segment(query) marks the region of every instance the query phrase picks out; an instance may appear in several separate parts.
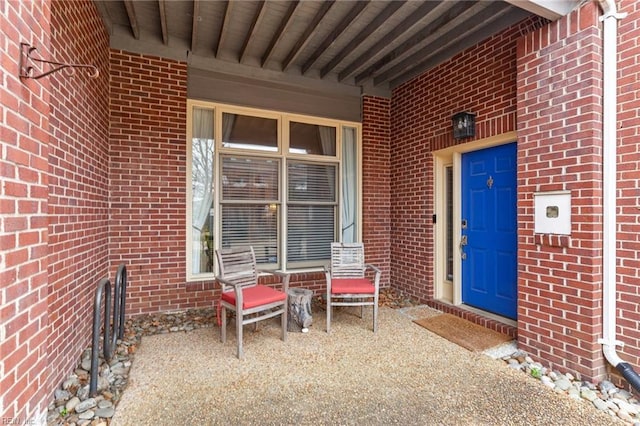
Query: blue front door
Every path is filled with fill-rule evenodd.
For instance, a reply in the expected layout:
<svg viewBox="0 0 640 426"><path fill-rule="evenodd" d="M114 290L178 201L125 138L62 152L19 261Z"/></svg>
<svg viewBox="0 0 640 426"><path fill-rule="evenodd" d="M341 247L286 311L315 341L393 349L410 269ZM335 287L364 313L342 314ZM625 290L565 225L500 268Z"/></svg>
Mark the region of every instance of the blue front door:
<svg viewBox="0 0 640 426"><path fill-rule="evenodd" d="M516 180L516 143L508 144L467 153L462 155L462 230L460 252L462 259L462 301L466 304L513 319L517 318L517 228L516 205L517 201Z"/></svg>

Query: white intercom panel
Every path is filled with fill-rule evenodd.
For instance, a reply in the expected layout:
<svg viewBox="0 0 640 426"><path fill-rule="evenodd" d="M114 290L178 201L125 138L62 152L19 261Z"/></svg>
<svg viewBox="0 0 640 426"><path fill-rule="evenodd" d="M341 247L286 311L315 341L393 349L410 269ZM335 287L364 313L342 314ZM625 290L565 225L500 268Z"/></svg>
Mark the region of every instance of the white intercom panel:
<svg viewBox="0 0 640 426"><path fill-rule="evenodd" d="M546 192L534 193L534 233L569 235L571 234L571 191L554 191L552 192Z"/></svg>

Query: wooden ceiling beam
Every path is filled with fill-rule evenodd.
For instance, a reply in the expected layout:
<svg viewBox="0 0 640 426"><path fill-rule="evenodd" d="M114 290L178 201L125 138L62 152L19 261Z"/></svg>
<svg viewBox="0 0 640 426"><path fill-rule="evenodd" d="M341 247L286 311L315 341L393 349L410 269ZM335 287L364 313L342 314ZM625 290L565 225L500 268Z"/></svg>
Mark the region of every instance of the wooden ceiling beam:
<svg viewBox="0 0 640 426"><path fill-rule="evenodd" d="M192 27L191 42L190 44L192 53L194 51L197 38L198 30L198 25L201 19L199 15L200 13L200 0L193 0Z"/></svg>
<svg viewBox="0 0 640 426"><path fill-rule="evenodd" d="M338 80L342 81L350 77L374 58L385 46L389 46L397 39L409 31L424 18L435 8L440 4L440 2L430 1L426 1L413 12L404 20L396 26L379 41L377 42L377 46L383 46L379 49L369 49L341 71L338 76Z"/></svg>
<svg viewBox="0 0 640 426"><path fill-rule="evenodd" d="M530 14L523 9L515 8L511 8L505 13L492 20L489 25L484 25L480 28L473 31L465 31L456 39L451 40L447 45L425 58L423 54L422 60L417 60L413 63L410 63L410 59L405 60L407 67L402 74L397 77L388 80L388 86L392 89L418 75L444 62L460 52L475 45L480 41L486 39L500 31L501 31L526 18Z"/></svg>
<svg viewBox="0 0 640 426"><path fill-rule="evenodd" d="M248 32L240 52L239 58L239 62L242 63L249 48L252 41L255 40L255 33L261 22L265 14L266 8L266 3L264 0L259 2L257 11L256 12L250 28Z"/></svg>
<svg viewBox="0 0 640 426"><path fill-rule="evenodd" d="M332 71L335 67L347 57L372 34L380 29L389 18L399 9L405 4L405 1L391 1L369 24L365 26L363 30L355 37L333 58L321 69L320 76L322 78Z"/></svg>
<svg viewBox="0 0 640 426"><path fill-rule="evenodd" d="M158 0L158 4L160 17L162 37L164 45L168 45L168 33L167 26L166 7L165 0Z"/></svg>
<svg viewBox="0 0 640 426"><path fill-rule="evenodd" d="M431 57L444 50L448 50L457 45L459 39L468 33L473 33L486 26L491 26L492 22L503 15L513 7L504 2L490 4L490 6L478 11L474 8L452 20L439 34L435 34L439 40L443 40L437 48L427 51L421 49L407 57L392 67L383 72L376 75L373 80L374 86L382 84L394 79L399 75L404 73L408 70L414 68L414 64L427 61Z"/></svg>
<svg viewBox="0 0 640 426"><path fill-rule="evenodd" d="M135 39L138 40L140 39L140 32L139 27L136 16L134 6L134 2L131 0L124 0L124 4L132 33Z"/></svg>
<svg viewBox="0 0 640 426"><path fill-rule="evenodd" d="M301 69L302 74L306 73L320 57L343 33L364 10L369 3L369 1L356 1L351 9L333 30L323 41L320 45L307 60L303 65Z"/></svg>
<svg viewBox="0 0 640 426"><path fill-rule="evenodd" d="M217 46L215 50L215 57L217 58L219 55L226 38L228 36L229 28L231 25L231 21L230 17L233 3L228 0L225 3L225 11L222 23L220 29L220 31Z"/></svg>
<svg viewBox="0 0 640 426"><path fill-rule="evenodd" d="M319 24L331 8L335 3L332 1L324 1L318 11L315 15L312 21L308 24L307 28L290 52L282 65L282 70L286 71L300 54L315 33Z"/></svg>
<svg viewBox="0 0 640 426"><path fill-rule="evenodd" d="M290 4L285 15L282 20L280 26L271 41L261 60L261 65L263 68L270 59L277 45L286 31L289 27L292 21L292 17L296 10L299 5L299 0L293 0Z"/></svg>
<svg viewBox="0 0 640 426"><path fill-rule="evenodd" d="M492 5L497 5L501 8L506 6L509 7L506 3L500 2L479 2L475 3L467 2L454 2L450 8L408 39L377 61L371 65L364 71L356 76L355 83L357 86L367 79L372 77L394 62L399 60L406 54L421 43L453 21L462 17L469 17L476 21L480 21L481 19L473 15L487 9Z"/></svg>

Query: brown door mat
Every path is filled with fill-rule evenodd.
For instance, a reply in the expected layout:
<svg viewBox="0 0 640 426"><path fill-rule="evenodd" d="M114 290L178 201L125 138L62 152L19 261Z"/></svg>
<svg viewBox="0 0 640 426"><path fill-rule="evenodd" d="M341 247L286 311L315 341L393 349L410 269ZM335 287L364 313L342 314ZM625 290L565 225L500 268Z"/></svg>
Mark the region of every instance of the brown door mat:
<svg viewBox="0 0 640 426"><path fill-rule="evenodd" d="M509 336L486 328L456 316L444 313L443 314L431 317L415 320L415 323L473 352L481 352L488 349L509 341L514 340Z"/></svg>

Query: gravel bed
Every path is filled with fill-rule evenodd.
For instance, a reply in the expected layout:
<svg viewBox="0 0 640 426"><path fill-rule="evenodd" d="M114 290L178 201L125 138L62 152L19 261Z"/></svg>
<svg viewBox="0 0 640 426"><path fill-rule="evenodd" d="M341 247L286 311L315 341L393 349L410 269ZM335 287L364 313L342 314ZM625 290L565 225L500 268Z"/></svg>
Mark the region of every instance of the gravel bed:
<svg viewBox="0 0 640 426"><path fill-rule="evenodd" d="M90 350L85 351L78 368L59 388L49 410L49 426L81 426L184 424L456 424L475 425L590 424L639 424L637 418L638 401L631 395L611 386L601 391L594 385L548 371L519 351L513 342L482 354L470 352L414 324L411 320L439 314L436 310L420 305L388 288L381 292L379 333L372 334L370 310L362 320L349 308L338 309L329 335L325 331L325 313L321 296L313 300L314 323L308 333L288 333L287 342L281 342L277 320L262 322L256 334L251 326L245 330L245 361L235 359L235 332L231 321L226 344L220 343L215 309L201 309L169 314L146 315L127 320L125 334L110 364L101 359L98 395L89 397L88 386Z"/></svg>
<svg viewBox="0 0 640 426"><path fill-rule="evenodd" d="M197 424L202 425L229 424L239 425L328 424L506 425L564 424L589 425L625 424L620 420L566 395L551 390L540 381L507 366L504 361L468 351L414 324L407 312L382 307L378 334L372 334L369 317L359 318L347 309L338 310L329 335L324 330L324 312L314 312L314 324L308 333L289 333L287 342L280 341L277 320L261 326L256 334L250 327L245 335L245 359L241 361L235 358L235 341L232 330L226 345L218 342L218 328L145 337L130 374L130 383L119 404L111 425Z"/></svg>

